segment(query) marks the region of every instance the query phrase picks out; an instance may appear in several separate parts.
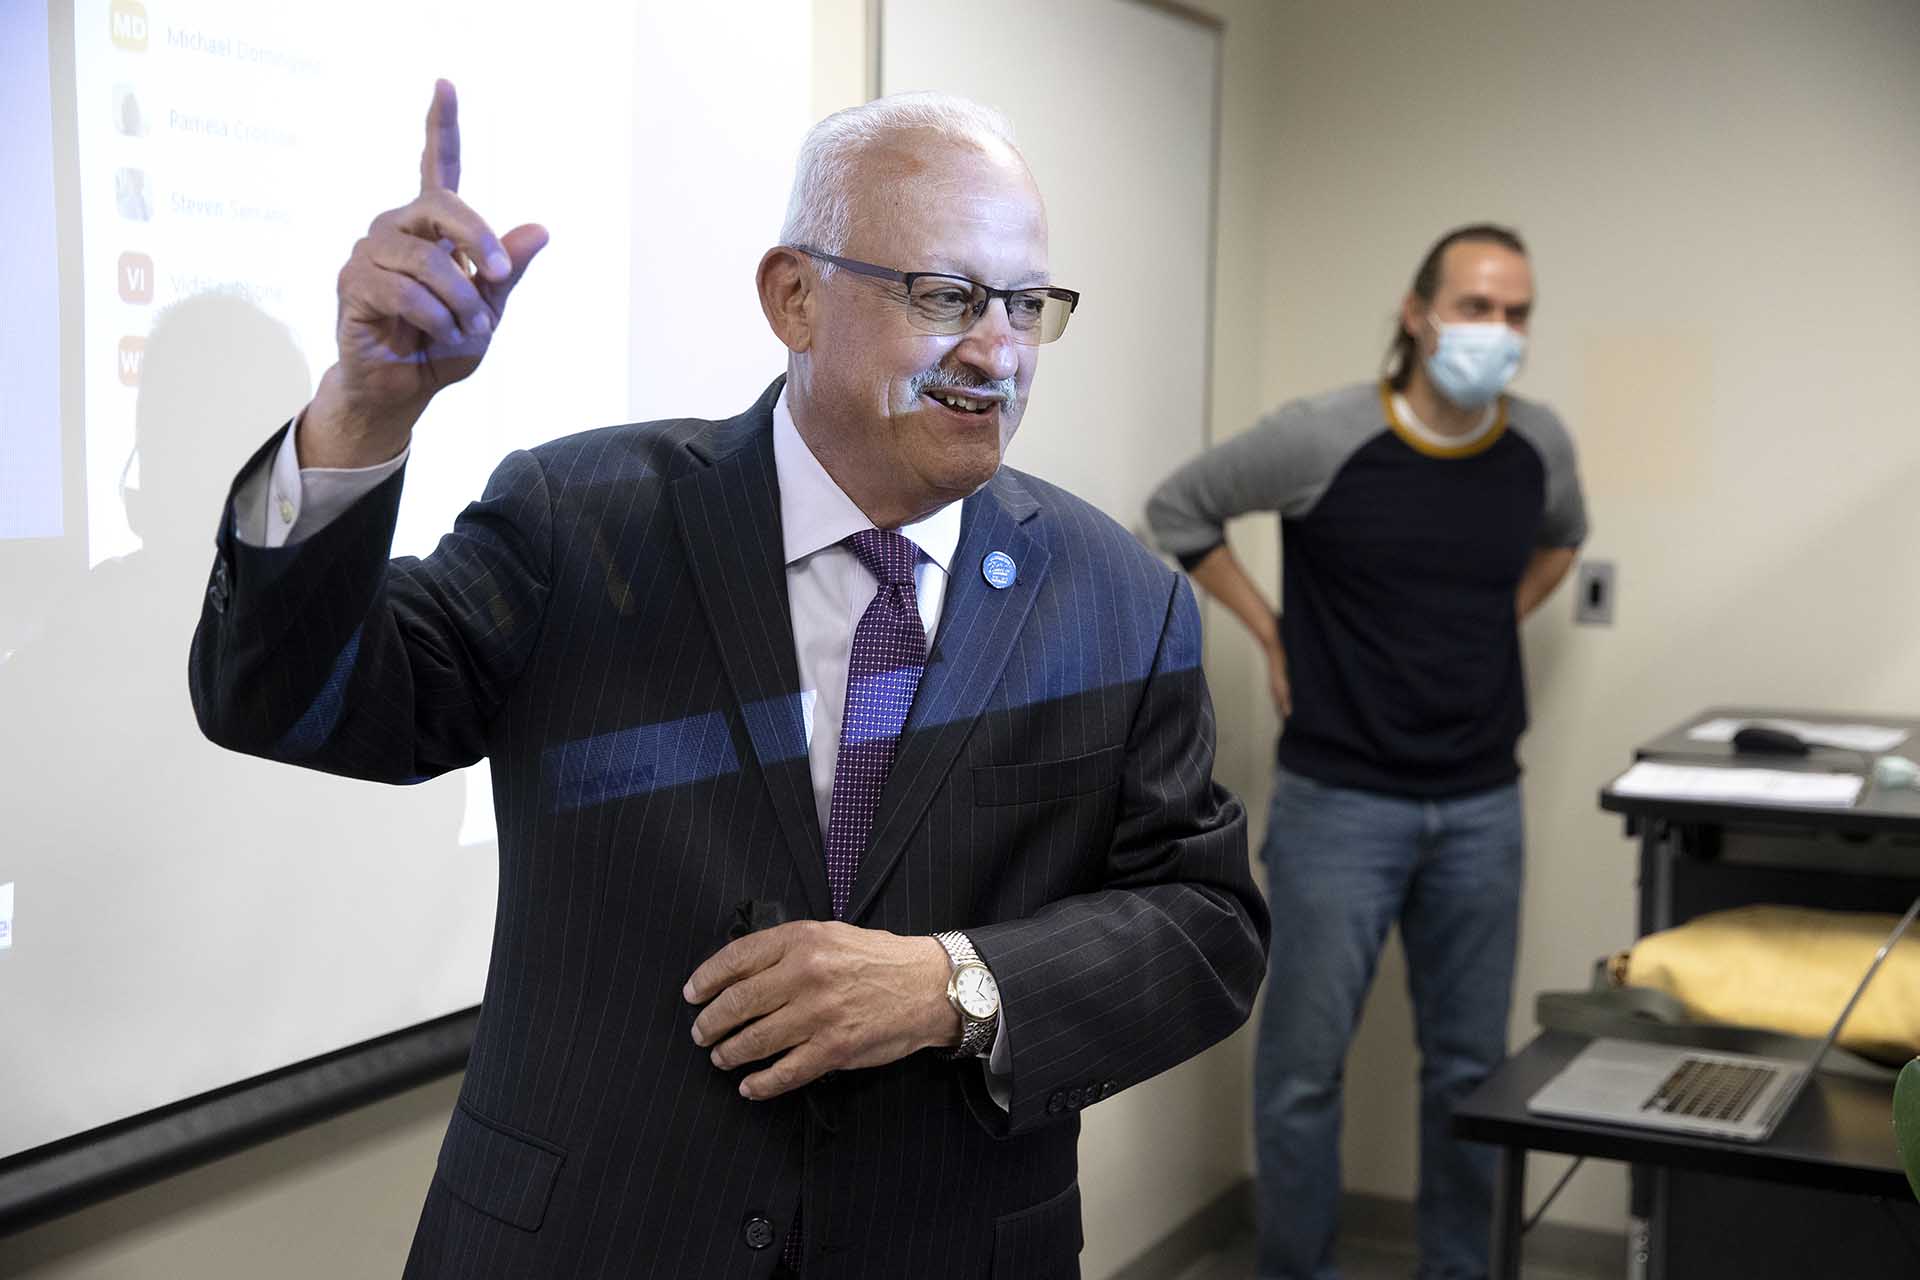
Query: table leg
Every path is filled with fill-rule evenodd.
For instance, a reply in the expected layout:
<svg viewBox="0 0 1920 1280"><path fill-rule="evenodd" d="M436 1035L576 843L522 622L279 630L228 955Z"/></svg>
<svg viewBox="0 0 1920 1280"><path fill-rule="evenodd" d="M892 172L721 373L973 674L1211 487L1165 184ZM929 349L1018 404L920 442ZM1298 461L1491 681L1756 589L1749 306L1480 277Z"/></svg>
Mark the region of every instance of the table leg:
<svg viewBox="0 0 1920 1280"><path fill-rule="evenodd" d="M1680 855L1678 835L1665 822L1647 821L1642 832L1637 893L1637 936L1645 936L1674 925L1675 861Z"/></svg>
<svg viewBox="0 0 1920 1280"><path fill-rule="evenodd" d="M1490 1275L1493 1280L1520 1280L1526 1161L1526 1148L1517 1146L1500 1147L1494 1189L1494 1220L1492 1228L1490 1256Z"/></svg>

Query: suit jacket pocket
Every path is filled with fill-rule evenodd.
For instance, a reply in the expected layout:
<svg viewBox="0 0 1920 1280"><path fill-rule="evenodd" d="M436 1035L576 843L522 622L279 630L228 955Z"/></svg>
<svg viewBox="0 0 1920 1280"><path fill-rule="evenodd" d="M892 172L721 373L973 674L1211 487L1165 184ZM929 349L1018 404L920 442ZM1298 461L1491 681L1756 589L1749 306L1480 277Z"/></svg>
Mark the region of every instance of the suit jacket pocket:
<svg viewBox="0 0 1920 1280"><path fill-rule="evenodd" d="M983 805L1008 805L1044 802L1099 791L1118 783L1124 748L1116 746L1062 760L977 767L972 770L975 803Z"/></svg>
<svg viewBox="0 0 1920 1280"><path fill-rule="evenodd" d="M1079 1280L1078 1258L1083 1244L1080 1195L1076 1181L1054 1197L1039 1204L996 1219L993 1280Z"/></svg>
<svg viewBox="0 0 1920 1280"><path fill-rule="evenodd" d="M558 1147L483 1118L462 1100L453 1113L438 1159L438 1175L452 1196L479 1211L527 1232L537 1230L542 1223L564 1154Z"/></svg>

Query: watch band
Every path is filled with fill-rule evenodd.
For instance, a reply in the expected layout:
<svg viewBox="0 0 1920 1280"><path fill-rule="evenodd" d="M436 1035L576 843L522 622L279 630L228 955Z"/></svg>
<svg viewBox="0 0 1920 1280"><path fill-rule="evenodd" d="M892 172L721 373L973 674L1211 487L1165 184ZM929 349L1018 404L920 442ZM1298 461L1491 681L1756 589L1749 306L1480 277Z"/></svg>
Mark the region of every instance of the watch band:
<svg viewBox="0 0 1920 1280"><path fill-rule="evenodd" d="M953 1058L983 1057L989 1052L997 1031L999 1012L985 1019L976 1019L952 1000L951 990L948 997L961 1017L963 1029L961 1043L947 1054ZM969 937L961 931L949 931L933 935L947 952L955 972L967 963L986 967Z"/></svg>

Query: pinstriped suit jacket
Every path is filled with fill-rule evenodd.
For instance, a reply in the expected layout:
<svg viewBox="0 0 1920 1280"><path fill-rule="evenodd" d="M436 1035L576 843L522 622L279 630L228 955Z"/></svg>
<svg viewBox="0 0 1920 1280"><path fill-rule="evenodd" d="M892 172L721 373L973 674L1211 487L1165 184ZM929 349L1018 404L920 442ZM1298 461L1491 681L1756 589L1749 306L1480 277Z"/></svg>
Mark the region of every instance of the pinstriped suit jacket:
<svg viewBox="0 0 1920 1280"><path fill-rule="evenodd" d="M1054 487L1007 469L966 502L950 594L851 899L850 922L911 935L965 928L999 980L1012 1063L1011 1110L992 1104L979 1066L923 1053L884 1068L843 1072L790 1097L750 1105L692 1042L683 980L721 945L742 899L782 901L792 917L830 918L787 605L771 429L777 381L753 408L729 422L671 421L598 430L512 455L430 558L388 560L398 476L297 548L267 551L222 535L190 666L194 707L208 736L234 749L368 779L400 783L490 758L502 858L494 945L476 1042L406 1268L416 1277L768 1277L795 1211L804 1204L807 1277L1075 1277L1082 1242L1075 1156L1079 1109L1196 1054L1244 1021L1263 971L1269 919L1249 875L1242 808L1211 780L1213 729L1191 590L1108 518ZM976 569L992 549L1017 561L1018 581L995 591Z"/></svg>

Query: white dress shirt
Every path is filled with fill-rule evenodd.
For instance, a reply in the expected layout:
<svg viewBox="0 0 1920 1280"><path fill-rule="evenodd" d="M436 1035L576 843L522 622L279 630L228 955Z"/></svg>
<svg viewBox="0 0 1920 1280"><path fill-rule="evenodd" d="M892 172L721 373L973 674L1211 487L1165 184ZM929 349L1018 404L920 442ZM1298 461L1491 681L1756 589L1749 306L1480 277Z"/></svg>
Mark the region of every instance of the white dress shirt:
<svg viewBox="0 0 1920 1280"><path fill-rule="evenodd" d="M827 831L853 633L880 586L842 540L874 525L831 477L798 433L783 389L773 409L774 454L780 501L786 578L812 784L821 835ZM292 429L271 461L243 480L234 498L235 533L246 544L273 548L294 545L315 534L405 464L410 449L384 463L356 469L300 468ZM960 533L962 505L955 501L898 530L922 552L915 573L917 603L930 648L936 633ZM987 1064L989 1089L1004 1110L1010 1097L1010 1057L1002 1021Z"/></svg>
<svg viewBox="0 0 1920 1280"><path fill-rule="evenodd" d="M235 491L233 510L236 537L250 545L271 548L294 545L320 532L355 502L401 468L410 456L410 445L389 461L364 468L300 468L296 445L298 418L269 463L245 477Z"/></svg>
<svg viewBox="0 0 1920 1280"><path fill-rule="evenodd" d="M849 661L854 631L880 587L843 540L874 524L838 486L801 437L789 411L784 389L773 410L774 452L780 499L786 578L819 828L826 833L845 702ZM916 596L929 650L937 629L960 529L961 504L952 503L898 530L922 552L915 570Z"/></svg>

